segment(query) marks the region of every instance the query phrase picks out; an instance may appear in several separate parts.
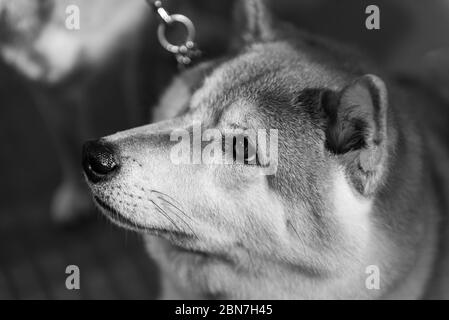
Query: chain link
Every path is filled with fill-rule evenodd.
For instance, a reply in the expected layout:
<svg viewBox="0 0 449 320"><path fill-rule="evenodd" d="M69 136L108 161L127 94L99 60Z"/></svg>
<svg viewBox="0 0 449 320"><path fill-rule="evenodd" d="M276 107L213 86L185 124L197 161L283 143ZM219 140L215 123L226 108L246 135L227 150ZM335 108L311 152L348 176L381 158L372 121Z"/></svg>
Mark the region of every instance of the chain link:
<svg viewBox="0 0 449 320"><path fill-rule="evenodd" d="M191 20L186 16L179 14L169 14L162 5L162 1L158 0L157 1L147 0L148 3L158 15L160 22L157 33L159 41L163 48L175 55L176 60L181 67L185 67L191 64L194 59L201 56L201 52L197 47L195 41L195 27ZM166 34L167 26L173 25L175 23L180 23L187 29L187 35L185 41L181 44L173 44L167 39Z"/></svg>

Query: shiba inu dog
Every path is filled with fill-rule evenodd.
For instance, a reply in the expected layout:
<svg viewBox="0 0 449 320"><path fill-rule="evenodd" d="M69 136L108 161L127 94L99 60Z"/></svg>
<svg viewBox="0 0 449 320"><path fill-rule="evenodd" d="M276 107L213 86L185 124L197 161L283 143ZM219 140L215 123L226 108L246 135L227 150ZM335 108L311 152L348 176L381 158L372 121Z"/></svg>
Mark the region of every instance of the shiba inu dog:
<svg viewBox="0 0 449 320"><path fill-rule="evenodd" d="M0 0L0 58L20 73L26 81L28 86L52 136L63 174L63 180L54 197L51 211L56 220L64 222L81 213L88 213L91 206L90 196L79 176L79 150L83 142L92 135L87 114L96 96L90 89L106 71L116 70L115 77L122 79L127 111L130 119L129 123L137 123L136 84L137 57L143 40L143 31L148 22L147 4L140 0L122 1L99 0L95 1L77 0L72 1L62 0ZM78 8L79 29L68 29L66 22L71 13L70 8Z"/></svg>
<svg viewBox="0 0 449 320"><path fill-rule="evenodd" d="M324 39L297 31L276 21L262 1L246 0L240 3L236 20L242 35L238 51L221 59L200 64L180 75L166 91L156 112L157 123L122 132L85 144L83 152L83 165L86 177L96 203L105 215L118 225L144 233L150 254L160 266L164 298L327 299L447 298L447 232L446 217L449 174L444 164L449 158L447 152L447 103L435 93L412 81L395 82L358 54ZM249 165L251 139L244 140L243 162L232 162L228 165L172 163L172 151L179 143L172 133L181 129L194 136L194 124L200 122L202 130L217 129L221 132L231 129L278 130L278 153L276 170L270 174L260 174L268 161L263 152L256 150L255 161ZM379 271L379 286L373 289L366 285L367 270L374 265ZM223 156L233 159L238 151L235 147L223 150Z"/></svg>

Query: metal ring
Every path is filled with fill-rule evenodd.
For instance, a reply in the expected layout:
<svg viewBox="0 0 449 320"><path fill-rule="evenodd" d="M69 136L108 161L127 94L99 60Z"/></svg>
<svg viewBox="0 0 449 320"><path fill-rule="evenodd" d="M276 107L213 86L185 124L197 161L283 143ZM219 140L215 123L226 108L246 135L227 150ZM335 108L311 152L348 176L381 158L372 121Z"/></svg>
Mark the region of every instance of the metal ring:
<svg viewBox="0 0 449 320"><path fill-rule="evenodd" d="M195 35L195 29L194 25L190 19L183 15L179 14L170 15L171 21L169 24L161 23L158 28L158 37L160 44L168 51L177 54L187 49L191 49L193 46ZM187 31L187 36L184 45L174 45L168 41L165 34L166 30L166 25L170 25L177 22L184 25Z"/></svg>

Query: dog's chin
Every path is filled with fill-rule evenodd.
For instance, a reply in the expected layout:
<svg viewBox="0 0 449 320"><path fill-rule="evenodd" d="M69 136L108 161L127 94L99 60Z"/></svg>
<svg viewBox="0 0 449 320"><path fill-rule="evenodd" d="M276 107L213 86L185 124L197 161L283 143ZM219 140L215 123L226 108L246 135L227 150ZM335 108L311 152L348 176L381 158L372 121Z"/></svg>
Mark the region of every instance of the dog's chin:
<svg viewBox="0 0 449 320"><path fill-rule="evenodd" d="M105 216L113 223L123 228L144 234L148 234L157 236L161 237L181 243L185 240L190 240L196 236L179 231L164 229L162 228L150 227L142 225L137 222L125 217L121 212L104 201L97 196L94 196L94 201L95 203L102 213Z"/></svg>
<svg viewBox="0 0 449 320"><path fill-rule="evenodd" d="M97 196L94 196L94 201L104 216L113 223L123 228L134 231L139 233L158 237L166 240L169 244L171 254L179 257L195 257L197 262L199 258L204 260L219 260L230 263L231 262L228 256L222 253L215 252L214 250L210 251L203 248L200 249L198 245L198 236L189 234L183 232L152 227L141 225L134 221L126 217L116 209L101 199Z"/></svg>
<svg viewBox="0 0 449 320"><path fill-rule="evenodd" d="M125 217L119 211L108 204L95 195L94 197L94 201L97 207L99 208L103 215L107 217L111 222L123 228L131 230L138 232L146 232L147 228L138 224L131 220Z"/></svg>

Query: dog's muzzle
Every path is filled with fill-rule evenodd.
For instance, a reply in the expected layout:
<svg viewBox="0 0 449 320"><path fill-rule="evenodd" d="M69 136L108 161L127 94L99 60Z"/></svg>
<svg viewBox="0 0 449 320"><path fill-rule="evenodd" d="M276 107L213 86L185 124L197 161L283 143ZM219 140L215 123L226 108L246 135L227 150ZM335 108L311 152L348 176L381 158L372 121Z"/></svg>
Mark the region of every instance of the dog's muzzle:
<svg viewBox="0 0 449 320"><path fill-rule="evenodd" d="M101 140L97 140L95 141L90 141L84 144L82 158L82 165L85 173L90 182L96 183L105 181L113 176L120 168L118 158L114 151L114 148L110 145Z"/></svg>

